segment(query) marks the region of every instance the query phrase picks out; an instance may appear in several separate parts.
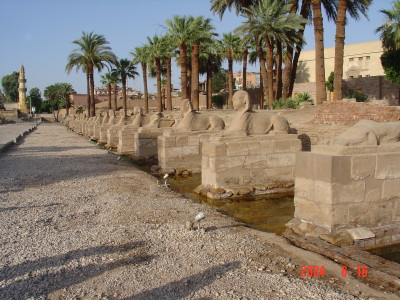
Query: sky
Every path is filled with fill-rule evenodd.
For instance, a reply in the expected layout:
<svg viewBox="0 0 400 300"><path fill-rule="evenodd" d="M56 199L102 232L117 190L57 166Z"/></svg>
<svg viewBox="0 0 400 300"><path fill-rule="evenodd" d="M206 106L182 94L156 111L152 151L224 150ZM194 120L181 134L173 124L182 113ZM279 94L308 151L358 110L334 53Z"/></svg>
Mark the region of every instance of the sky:
<svg viewBox="0 0 400 300"><path fill-rule="evenodd" d="M15 71L19 71L21 63L25 68L28 92L32 87L37 87L43 92L46 87L55 83L64 82L70 83L78 93L86 93L86 78L83 72L73 70L69 75L64 71L68 56L75 47L72 41L79 39L83 32L92 32L104 35L113 51L119 58L133 58L130 54L136 46L141 46L147 42L147 36L151 37L155 34L163 34L165 30L165 20L170 19L175 15L190 15L197 16L201 15L212 19L217 33L221 35L231 31L238 27L244 19L236 16L233 11L225 13L222 20L210 12L210 0L50 0L0 0L0 74L0 78ZM345 43L350 44L378 40L380 36L375 33L375 29L382 24L384 17L379 11L383 9L390 9L392 5L392 0L374 0L368 12L368 21L363 15L359 21L350 20L346 29L346 36ZM335 23L325 21L325 47L334 47ZM307 44L303 49L307 50L314 49L313 25L306 25L305 37ZM138 65L139 76L128 80L128 87L143 91L143 85L142 74ZM175 88L180 88L180 72L178 67L174 67L172 71L172 82ZM155 92L156 88L154 80L149 80L149 92ZM95 72L95 85L100 86L100 74ZM241 71L241 63L234 63L234 72ZM256 72L260 68L255 65L248 70Z"/></svg>

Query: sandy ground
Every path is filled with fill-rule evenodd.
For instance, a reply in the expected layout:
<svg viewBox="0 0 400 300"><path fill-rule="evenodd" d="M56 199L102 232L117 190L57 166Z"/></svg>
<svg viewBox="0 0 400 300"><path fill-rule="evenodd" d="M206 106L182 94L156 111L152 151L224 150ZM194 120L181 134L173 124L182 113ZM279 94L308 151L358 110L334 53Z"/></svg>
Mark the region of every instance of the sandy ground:
<svg viewBox="0 0 400 300"><path fill-rule="evenodd" d="M318 255L293 247L283 237L250 229L204 205L194 203L162 185L158 185L155 178L137 169L126 161L95 147L93 143L57 124L41 124L19 144L0 154L0 299L291 299L399 299L394 295L371 288L359 279L341 276L341 266ZM325 276L301 278L301 266L324 266ZM193 219L200 210L206 215L198 230L189 231L185 227L185 221Z"/></svg>

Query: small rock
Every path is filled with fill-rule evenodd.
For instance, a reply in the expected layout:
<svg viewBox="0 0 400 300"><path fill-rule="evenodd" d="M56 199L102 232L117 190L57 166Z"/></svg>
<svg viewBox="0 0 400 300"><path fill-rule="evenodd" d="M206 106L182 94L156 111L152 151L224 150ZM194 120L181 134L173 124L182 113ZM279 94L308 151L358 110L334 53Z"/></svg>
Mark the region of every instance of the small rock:
<svg viewBox="0 0 400 300"><path fill-rule="evenodd" d="M192 230L194 225L193 221L191 221L187 220L185 224L185 228L189 230Z"/></svg>

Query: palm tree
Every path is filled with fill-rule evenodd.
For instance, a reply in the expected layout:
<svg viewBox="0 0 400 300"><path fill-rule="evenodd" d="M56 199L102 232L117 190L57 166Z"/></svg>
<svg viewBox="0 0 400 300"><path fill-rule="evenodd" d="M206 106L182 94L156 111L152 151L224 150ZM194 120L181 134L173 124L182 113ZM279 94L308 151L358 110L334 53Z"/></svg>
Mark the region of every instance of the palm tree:
<svg viewBox="0 0 400 300"><path fill-rule="evenodd" d="M165 73L166 81L165 79L166 95L165 108L170 111L172 110L172 64L171 60L175 55L176 43L176 39L172 36L167 34L167 35L163 37L163 43L162 41L163 47L163 58L162 60L166 68L166 75Z"/></svg>
<svg viewBox="0 0 400 300"><path fill-rule="evenodd" d="M162 112L162 107L161 86L161 59L163 55L163 40L158 35L154 35L153 38L147 37L148 41L149 49L150 49L149 53L151 60L155 63L157 86L157 110L158 112Z"/></svg>
<svg viewBox="0 0 400 300"><path fill-rule="evenodd" d="M144 95L145 105L144 109L146 114L149 113L149 101L148 97L147 76L147 67L150 62L149 60L150 50L148 46L149 45L145 45L141 47L136 47L134 51L130 53L134 56L133 62L134 61L136 63L140 63L142 68L143 81L144 89Z"/></svg>
<svg viewBox="0 0 400 300"><path fill-rule="evenodd" d="M232 100L233 94L233 60L240 60L242 53L241 40L239 36L231 33L226 33L228 34L223 34L222 38L220 41L220 47L221 55L228 60L228 108L233 108L233 104Z"/></svg>
<svg viewBox="0 0 400 300"><path fill-rule="evenodd" d="M190 16L179 16L175 15L171 20L166 20L165 22L167 26L167 33L175 38L179 48L179 54L181 70L181 81L182 99L189 98L189 95L187 81L187 46L191 44L192 36L193 32L197 30L195 27L194 17Z"/></svg>
<svg viewBox="0 0 400 300"><path fill-rule="evenodd" d="M62 83L60 88L61 90L61 92L65 99L66 113L67 117L69 113L69 109L71 106L70 96L74 94L76 94L76 92L73 88L71 84L67 83Z"/></svg>
<svg viewBox="0 0 400 300"><path fill-rule="evenodd" d="M257 4L249 8L242 8L249 13L242 15L248 19L240 25L235 31L242 34L248 39L255 37L257 41L256 45L258 50L261 68L263 69L262 46L261 42L264 41L266 46L266 75L264 70L262 73L264 88L267 84L268 94L268 102L270 107L275 98L273 84L273 64L274 66L273 51L278 42L288 44L301 43L303 39L298 33L298 30L302 28L307 21L300 16L294 14L290 14L290 4L283 4L282 0L260 0Z"/></svg>
<svg viewBox="0 0 400 300"><path fill-rule="evenodd" d="M115 64L117 60L115 54L111 52L111 48L107 46L108 42L103 35L99 35L92 33L94 32L88 33L83 32L82 37L78 40L72 42L80 47L75 49L74 49L68 58L68 62L66 68L67 72L70 72L75 66L77 70L81 68L87 72L87 76L89 80L90 93L88 108L91 116L95 115L94 83L94 69L101 71L105 65L105 63L111 64Z"/></svg>
<svg viewBox="0 0 400 300"><path fill-rule="evenodd" d="M211 0L211 11L218 14L222 21L223 14L225 13L226 9L231 10L234 6L235 8L236 15L242 14L240 13L248 14L248 11L243 10L246 8L249 8L257 3L257 0ZM242 55L243 63L243 78L242 89L245 90L247 89L247 66L248 46L246 40L243 45L243 51Z"/></svg>
<svg viewBox="0 0 400 300"><path fill-rule="evenodd" d="M67 71L68 75L75 66L77 72L81 69L86 74L86 78L87 96L86 108L88 112L88 115L90 115L91 93L90 84L90 76L88 71L87 70L84 56L74 55L73 57L71 53L68 58L68 62L66 66L66 73Z"/></svg>
<svg viewBox="0 0 400 300"><path fill-rule="evenodd" d="M200 49L199 64L200 62L199 70L200 74L206 74L206 108L208 109L212 108L212 80L213 74L219 71L221 67L222 59L220 54L218 50L218 40L213 39L202 45L204 46Z"/></svg>
<svg viewBox="0 0 400 300"><path fill-rule="evenodd" d="M393 0L393 8L390 10L381 10L379 11L385 15L385 20L383 24L376 29L376 32L379 33L383 44L383 47L387 50L400 50L400 0Z"/></svg>
<svg viewBox="0 0 400 300"><path fill-rule="evenodd" d="M220 19L222 19L224 12L225 14L226 9L231 10L234 6L235 8L236 15L246 12L242 9L244 8L248 8L254 5L259 1L257 0L212 0L210 1L211 7L211 11L218 14L220 17Z"/></svg>
<svg viewBox="0 0 400 300"><path fill-rule="evenodd" d="M193 20L194 24L193 29L197 29L192 31L192 46L191 69L191 100L195 109L198 110L199 108L199 63L200 43L207 42L211 40L212 36L216 36L216 33L213 32L214 28L211 24L211 19L200 16Z"/></svg>
<svg viewBox="0 0 400 300"><path fill-rule="evenodd" d="M345 33L346 15L347 11L353 19L359 19L359 12L361 12L364 16L368 18L366 11L373 0L338 0L338 11L336 25L335 50L334 75L334 99L335 101L343 99L342 92L343 67L344 45Z"/></svg>
<svg viewBox="0 0 400 300"><path fill-rule="evenodd" d="M108 110L111 110L112 106L111 93L112 83L113 85L114 80L113 76L111 72L109 72L101 76L101 84L104 84L102 85L107 86L108 96Z"/></svg>
<svg viewBox="0 0 400 300"><path fill-rule="evenodd" d="M121 59L116 63L116 67L112 70L112 74L120 79L122 84L123 102L124 116L127 116L127 105L126 88L126 84L127 78L135 78L135 76L139 74L136 71L136 67L133 62L127 59Z"/></svg>

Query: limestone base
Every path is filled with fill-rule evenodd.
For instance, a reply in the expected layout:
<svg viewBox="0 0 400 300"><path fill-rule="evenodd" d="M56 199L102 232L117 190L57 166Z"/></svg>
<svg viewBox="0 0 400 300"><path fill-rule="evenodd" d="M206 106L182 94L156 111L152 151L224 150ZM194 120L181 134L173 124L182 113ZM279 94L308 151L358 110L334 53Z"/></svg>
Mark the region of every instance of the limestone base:
<svg viewBox="0 0 400 300"><path fill-rule="evenodd" d="M211 137L210 142L204 143L202 150L202 185L203 189L211 191L206 194L210 197L216 197L212 194L222 194L227 197L234 195L242 195L255 193L262 194L276 193L277 191L286 192L292 191L294 183L294 175L295 153L301 150L301 141L293 134L279 134L275 135L266 135L223 137ZM211 192L214 189L221 189L225 191L220 193Z"/></svg>
<svg viewBox="0 0 400 300"><path fill-rule="evenodd" d="M296 156L295 191L294 203L295 207L295 219L308 224L307 227L324 228L332 237L326 237L334 242L338 237L333 236L342 230L364 228L373 232L388 225L392 234L385 234L385 238L376 236L373 241L365 241L363 247L381 246L400 241L400 224L400 148L398 143L374 146L338 146L334 145L314 146L312 152L300 152ZM372 237L365 237L366 240L370 240Z"/></svg>
<svg viewBox="0 0 400 300"><path fill-rule="evenodd" d="M201 166L202 156L201 147L204 142L208 142L211 136L216 134L216 132L207 130L202 131L180 132L174 132L167 129L162 135L158 137L158 158L159 164L162 173L175 173L179 174L186 171L193 174L201 172Z"/></svg>

